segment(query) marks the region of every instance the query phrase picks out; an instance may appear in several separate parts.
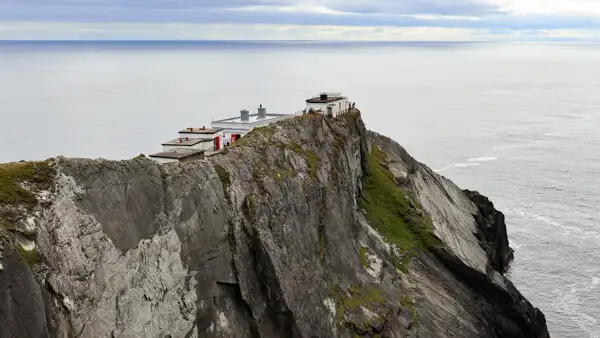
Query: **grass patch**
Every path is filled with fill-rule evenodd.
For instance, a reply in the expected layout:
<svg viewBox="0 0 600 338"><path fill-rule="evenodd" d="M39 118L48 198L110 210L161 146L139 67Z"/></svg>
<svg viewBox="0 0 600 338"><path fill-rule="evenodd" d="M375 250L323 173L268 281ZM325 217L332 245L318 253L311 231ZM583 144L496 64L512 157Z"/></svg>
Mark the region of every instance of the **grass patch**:
<svg viewBox="0 0 600 338"><path fill-rule="evenodd" d="M24 162L4 164L0 165L0 231L3 229L15 229L17 223L38 204L36 193L43 190L52 190L56 171L51 165L50 160L39 162Z"/></svg>
<svg viewBox="0 0 600 338"><path fill-rule="evenodd" d="M24 250L20 245L16 245L20 256L24 262L28 265L30 269L33 269L36 264L40 263L41 260L36 250L35 249L30 251Z"/></svg>
<svg viewBox="0 0 600 338"><path fill-rule="evenodd" d="M295 143L290 143L292 144L288 144L287 147L292 150L298 154L303 154L304 152L304 151L299 145Z"/></svg>
<svg viewBox="0 0 600 338"><path fill-rule="evenodd" d="M394 253L394 257L393 257L396 269L397 269L404 273L408 273L408 270L410 266L412 258L412 255L409 253L405 253L400 256L401 255L395 255Z"/></svg>
<svg viewBox="0 0 600 338"><path fill-rule="evenodd" d="M406 295L405 295L402 300L401 302L401 306L410 310L412 315L412 327L418 328L419 327L419 323L418 312L417 312L415 307L414 302L410 296Z"/></svg>
<svg viewBox="0 0 600 338"><path fill-rule="evenodd" d="M313 178L317 178L317 174L319 165L319 161L318 158L314 152L315 151L309 150L311 151L306 151L307 161L307 162L309 169L309 173Z"/></svg>
<svg viewBox="0 0 600 338"><path fill-rule="evenodd" d="M368 248L364 246L361 246L360 251L360 258L361 262L365 268L369 269L370 268L370 264L369 260L367 256L368 250Z"/></svg>
<svg viewBox="0 0 600 338"><path fill-rule="evenodd" d="M335 154L339 154L339 153L341 150L342 149L344 140L343 137L336 135L334 135L334 142L333 146L334 148Z"/></svg>
<svg viewBox="0 0 600 338"><path fill-rule="evenodd" d="M33 207L38 203L35 194L30 190L48 190L51 188L55 174L55 170L50 165L48 160L43 162L31 162L13 163L0 165L0 200L2 204L15 205L21 205L25 207ZM22 185L29 185L33 189L25 189Z"/></svg>
<svg viewBox="0 0 600 338"><path fill-rule="evenodd" d="M251 132L252 133L253 132L257 134L269 135L273 135L277 130L277 128L271 125L267 125L267 126L258 127L253 129Z"/></svg>
<svg viewBox="0 0 600 338"><path fill-rule="evenodd" d="M245 199L245 202L242 209L246 217L249 219L253 218L256 214L256 204L255 199L253 195L247 195Z"/></svg>
<svg viewBox="0 0 600 338"><path fill-rule="evenodd" d="M282 143L278 146L283 149L289 149L300 155L304 155L308 168L308 172L311 176L316 179L319 165L319 160L314 151L310 150L305 150L299 145L295 143Z"/></svg>
<svg viewBox="0 0 600 338"><path fill-rule="evenodd" d="M298 175L297 171L293 170L287 170L278 168L273 171L273 177L279 184L283 184L284 180L289 177L294 177Z"/></svg>
<svg viewBox="0 0 600 338"><path fill-rule="evenodd" d="M230 199L229 192L229 188L231 184L230 180L230 176L227 170L221 165L218 164L213 167L220 178L220 179L222 183L224 195L228 201Z"/></svg>
<svg viewBox="0 0 600 338"><path fill-rule="evenodd" d="M346 292L338 286L333 286L330 290L332 296L336 301L337 306L336 311L336 320L340 324L344 322L346 313L358 310L361 306L371 311L375 311L375 307L386 304L386 300L381 291L374 287L363 287L356 285L351 285ZM374 319L369 319L363 318L362 323L350 322L355 328L361 328L368 330L370 325L380 320L385 320L382 316Z"/></svg>
<svg viewBox="0 0 600 338"><path fill-rule="evenodd" d="M363 198L359 201L360 205L366 212L366 216L370 224L392 244L396 245L404 251L413 252L416 248L426 251L439 245L439 241L432 233L432 226L430 218L425 215L421 215L415 207L411 206L407 194L397 186L394 176L387 168L387 162L385 154L379 150L377 146L373 144L373 150L368 155L368 162L371 173L363 178Z"/></svg>
<svg viewBox="0 0 600 338"><path fill-rule="evenodd" d="M235 141L231 144L230 144L228 148L232 148L246 145L250 144L251 145L256 145L256 142L252 143L252 140L257 138L258 135L263 135L266 137L274 134L277 130L277 128L271 125L261 127L257 127L253 129L248 133Z"/></svg>

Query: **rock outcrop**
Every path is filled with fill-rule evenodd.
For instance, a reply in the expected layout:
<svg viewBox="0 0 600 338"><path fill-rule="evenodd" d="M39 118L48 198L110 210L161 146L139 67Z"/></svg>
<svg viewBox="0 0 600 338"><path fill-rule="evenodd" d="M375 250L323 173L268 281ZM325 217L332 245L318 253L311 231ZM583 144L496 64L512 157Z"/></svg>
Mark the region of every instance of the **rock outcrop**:
<svg viewBox="0 0 600 338"><path fill-rule="evenodd" d="M7 202L0 205L0 240L3 246L0 276L0 337L377 337L549 337L543 314L528 302L504 275L512 258L503 217L484 196L461 189L412 158L400 145L385 137L366 130L358 112L334 118L310 114L254 130L222 153L203 160L161 165L144 157L123 161L58 158L47 162L52 174L30 163L0 169L0 183L8 181ZM27 169L28 176L16 172Z"/></svg>

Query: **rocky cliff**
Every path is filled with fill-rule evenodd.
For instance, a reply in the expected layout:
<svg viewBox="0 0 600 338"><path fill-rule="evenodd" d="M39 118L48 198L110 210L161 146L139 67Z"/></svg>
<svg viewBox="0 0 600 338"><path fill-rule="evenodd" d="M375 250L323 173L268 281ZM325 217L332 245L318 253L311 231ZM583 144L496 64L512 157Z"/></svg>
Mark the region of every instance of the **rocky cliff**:
<svg viewBox="0 0 600 338"><path fill-rule="evenodd" d="M220 154L201 161L160 165L143 157L125 161L56 158L45 162L8 164L0 167L0 264L0 337L377 337L548 337L544 315L527 301L504 275L512 258L503 216L485 196L461 189L417 161L392 140L366 130L358 111L335 119L309 114L253 131Z"/></svg>

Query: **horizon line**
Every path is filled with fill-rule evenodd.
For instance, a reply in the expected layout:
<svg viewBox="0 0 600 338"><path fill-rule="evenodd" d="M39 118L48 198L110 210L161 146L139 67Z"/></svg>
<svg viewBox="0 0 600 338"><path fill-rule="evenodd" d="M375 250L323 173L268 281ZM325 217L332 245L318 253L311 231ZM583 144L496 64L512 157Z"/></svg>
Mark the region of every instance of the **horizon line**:
<svg viewBox="0 0 600 338"><path fill-rule="evenodd" d="M72 42L83 43L108 42L113 43L144 42L148 43L152 42L173 43L191 42L202 43L212 42L241 43L397 43L444 44L497 44L513 43L517 44L530 43L600 43L600 40L583 40L570 38L558 39L548 38L550 39L514 40L507 39L505 40L480 40L476 41L470 40L327 40L317 39L313 40L303 39L211 39L0 39L0 43L26 42L33 43Z"/></svg>

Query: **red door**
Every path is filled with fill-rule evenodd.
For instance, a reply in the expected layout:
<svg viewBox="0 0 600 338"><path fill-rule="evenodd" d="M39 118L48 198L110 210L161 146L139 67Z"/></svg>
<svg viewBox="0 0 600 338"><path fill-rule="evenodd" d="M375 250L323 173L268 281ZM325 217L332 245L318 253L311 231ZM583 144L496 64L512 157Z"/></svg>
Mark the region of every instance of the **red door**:
<svg viewBox="0 0 600 338"><path fill-rule="evenodd" d="M216 151L220 150L220 136L216 136L214 140L214 150Z"/></svg>

